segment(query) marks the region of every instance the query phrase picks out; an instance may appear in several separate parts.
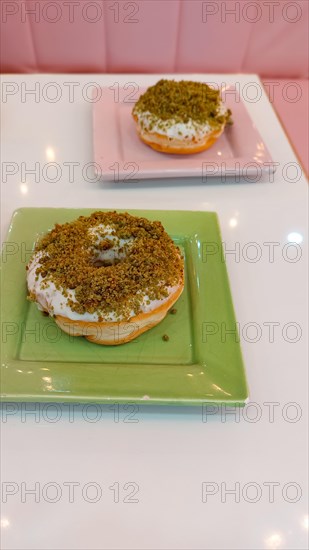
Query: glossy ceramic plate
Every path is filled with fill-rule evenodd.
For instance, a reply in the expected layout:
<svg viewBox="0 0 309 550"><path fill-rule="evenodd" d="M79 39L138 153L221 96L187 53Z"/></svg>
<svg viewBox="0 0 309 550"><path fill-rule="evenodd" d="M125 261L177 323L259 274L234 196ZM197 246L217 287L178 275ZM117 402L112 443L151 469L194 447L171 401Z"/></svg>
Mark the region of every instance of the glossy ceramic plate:
<svg viewBox="0 0 309 550"><path fill-rule="evenodd" d="M176 314L169 313L161 323L131 342L123 345L108 347L94 344L81 337L75 338L62 332L52 319L39 312L36 305L27 301L25 266L29 259L31 250L38 236L52 228L54 224L74 220L80 215L89 215L93 210L54 209L50 208L23 208L14 213L7 240L4 244L2 264L2 333L1 392L2 400L11 401L140 402L156 404L198 404L212 402L244 405L248 393L239 341L236 334L228 334L236 325L226 269L221 253L221 238L216 213L203 212L169 211L129 211L133 214L161 221L168 232L183 251L186 268L185 290L176 305ZM168 335L169 341L162 340L163 335Z"/></svg>
<svg viewBox="0 0 309 550"><path fill-rule="evenodd" d="M249 176L255 176L257 181L263 172L271 173L276 169L265 144L248 113L244 104L236 90L228 85L222 92L222 97L225 103L232 111L234 124L226 129L216 143L209 150L193 155L170 155L152 150L139 139L136 132L135 124L131 114L134 104L145 88L140 89L136 83L129 83L123 88L99 88L96 92L96 97L101 98L93 104L93 138L95 169L98 176L103 180L127 183L137 181L142 178L201 177L204 182L208 177Z"/></svg>

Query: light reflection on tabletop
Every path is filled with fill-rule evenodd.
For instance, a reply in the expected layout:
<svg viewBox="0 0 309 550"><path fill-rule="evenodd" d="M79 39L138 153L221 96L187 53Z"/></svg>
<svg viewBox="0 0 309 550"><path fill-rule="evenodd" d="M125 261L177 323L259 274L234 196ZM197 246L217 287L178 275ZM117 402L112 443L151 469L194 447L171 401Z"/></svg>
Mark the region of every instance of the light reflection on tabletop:
<svg viewBox="0 0 309 550"><path fill-rule="evenodd" d="M45 151L47 160L51 162L53 162L55 159L55 152L53 148L51 147L47 147Z"/></svg>
<svg viewBox="0 0 309 550"><path fill-rule="evenodd" d="M288 242L293 243L300 244L303 240L303 235L297 232L292 232L288 234L287 238Z"/></svg>
<svg viewBox="0 0 309 550"><path fill-rule="evenodd" d="M23 195L27 194L28 192L28 185L24 183L20 184L20 190Z"/></svg>
<svg viewBox="0 0 309 550"><path fill-rule="evenodd" d="M232 228L237 226L238 224L238 220L235 218L231 218L229 221L229 226L232 227Z"/></svg>
<svg viewBox="0 0 309 550"><path fill-rule="evenodd" d="M8 518L4 517L2 517L0 523L1 529L8 528L10 526L10 522Z"/></svg>
<svg viewBox="0 0 309 550"><path fill-rule="evenodd" d="M276 550L282 548L283 540L283 539L279 533L275 533L269 537L265 540L265 547L270 550Z"/></svg>
<svg viewBox="0 0 309 550"><path fill-rule="evenodd" d="M301 527L302 525L303 529L308 530L309 522L309 516L307 515L306 515L302 518L301 523Z"/></svg>

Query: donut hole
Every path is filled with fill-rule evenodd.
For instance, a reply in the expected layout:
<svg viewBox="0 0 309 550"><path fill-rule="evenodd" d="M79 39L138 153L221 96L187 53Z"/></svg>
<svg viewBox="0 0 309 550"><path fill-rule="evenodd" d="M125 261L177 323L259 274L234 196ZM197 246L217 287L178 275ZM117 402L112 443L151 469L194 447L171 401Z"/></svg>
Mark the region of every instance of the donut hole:
<svg viewBox="0 0 309 550"><path fill-rule="evenodd" d="M89 232L93 239L92 254L93 256L92 265L97 268L106 267L110 267L118 264L126 258L129 249L134 241L133 236L125 239L117 237L113 229L107 225L100 224L90 229Z"/></svg>
<svg viewBox="0 0 309 550"><path fill-rule="evenodd" d="M98 268L103 267L107 267L114 266L122 262L126 258L127 254L127 247L119 248L119 245L114 247L107 250L101 250L96 248L94 249L93 266Z"/></svg>
<svg viewBox="0 0 309 550"><path fill-rule="evenodd" d="M121 262L121 259L116 257L113 259L103 259L97 258L94 260L92 265L95 267L99 268L104 267L108 267L113 266Z"/></svg>

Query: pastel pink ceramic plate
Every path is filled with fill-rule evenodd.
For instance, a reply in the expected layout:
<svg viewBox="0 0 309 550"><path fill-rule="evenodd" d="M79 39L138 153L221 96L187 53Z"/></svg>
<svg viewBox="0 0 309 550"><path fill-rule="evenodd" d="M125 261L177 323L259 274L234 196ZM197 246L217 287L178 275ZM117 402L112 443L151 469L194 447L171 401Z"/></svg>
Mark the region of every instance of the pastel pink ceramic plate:
<svg viewBox="0 0 309 550"><path fill-rule="evenodd" d="M236 176L243 177L250 176L250 181L258 181L264 172L272 172L276 169L267 148L249 115L243 102L234 88L228 85L222 92L222 97L225 103L232 111L234 124L226 128L223 134L211 148L203 152L191 155L170 155L155 151L140 141L137 135L134 121L131 112L134 104L146 88L140 89L136 84L130 83L124 87L116 90L115 86L108 88L101 88L96 90L98 101L94 102L93 115L93 127L94 159L96 167L96 172L102 180L120 182L127 182L150 178L200 177L205 181L210 177L219 177Z"/></svg>

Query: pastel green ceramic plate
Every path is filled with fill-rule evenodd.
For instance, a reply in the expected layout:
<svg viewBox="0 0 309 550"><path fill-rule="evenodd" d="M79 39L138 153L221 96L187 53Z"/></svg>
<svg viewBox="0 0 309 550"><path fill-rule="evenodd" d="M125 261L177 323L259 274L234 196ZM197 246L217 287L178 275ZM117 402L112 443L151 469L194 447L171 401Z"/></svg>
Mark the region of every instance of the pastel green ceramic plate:
<svg viewBox="0 0 309 550"><path fill-rule="evenodd" d="M191 405L205 403L224 403L244 405L248 392L238 336L232 332L236 325L226 269L221 252L221 238L216 213L177 211L128 211L133 214L161 221L167 231L183 251L186 267L185 290L176 305L176 314L169 313L161 323L128 344L110 347L93 344L81 337L75 338L62 332L51 318L43 316L32 303L26 300L26 266L36 239L58 223L74 220L80 215L88 215L94 210L82 209L23 208L14 213L2 256L2 324L1 398L5 401L104 402L135 402L159 404ZM169 341L162 340L163 335L168 335Z"/></svg>

